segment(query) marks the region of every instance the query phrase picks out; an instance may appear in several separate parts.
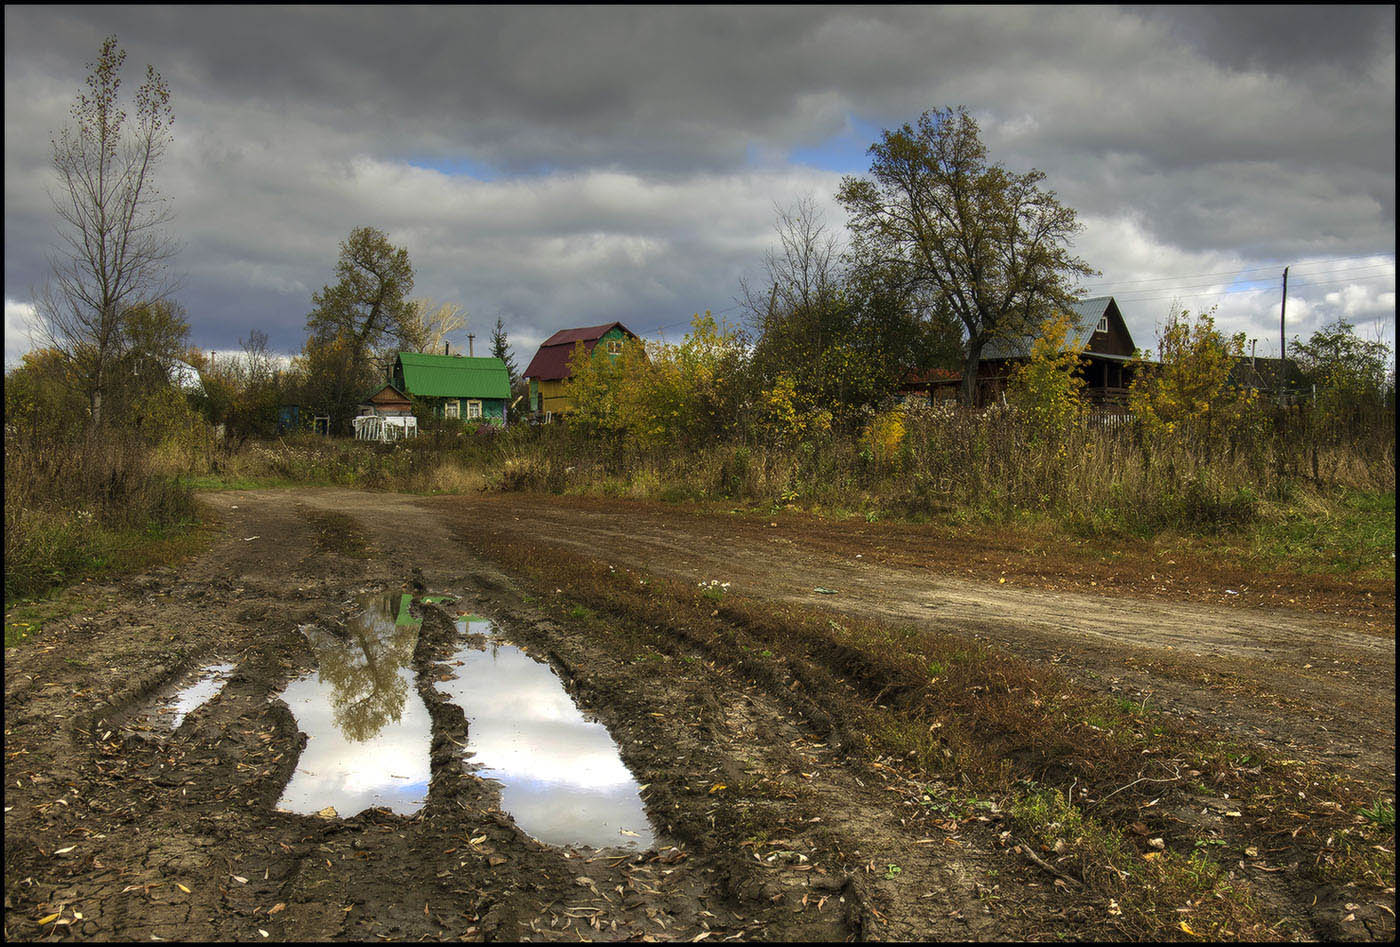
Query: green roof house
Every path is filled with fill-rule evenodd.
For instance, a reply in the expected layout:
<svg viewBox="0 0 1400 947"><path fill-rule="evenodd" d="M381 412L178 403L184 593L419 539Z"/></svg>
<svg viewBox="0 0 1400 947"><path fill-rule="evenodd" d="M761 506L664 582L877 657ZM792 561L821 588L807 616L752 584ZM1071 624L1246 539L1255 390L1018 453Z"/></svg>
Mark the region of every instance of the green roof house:
<svg viewBox="0 0 1400 947"><path fill-rule="evenodd" d="M392 383L399 390L428 405L434 417L503 426L510 397L510 378L504 362L497 358L399 352L394 362Z"/></svg>

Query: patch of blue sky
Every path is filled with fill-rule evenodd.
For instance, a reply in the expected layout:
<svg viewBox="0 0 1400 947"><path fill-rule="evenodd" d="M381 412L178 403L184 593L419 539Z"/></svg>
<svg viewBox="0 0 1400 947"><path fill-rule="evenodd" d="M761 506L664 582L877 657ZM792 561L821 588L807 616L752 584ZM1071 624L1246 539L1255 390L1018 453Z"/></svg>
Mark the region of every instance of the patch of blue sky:
<svg viewBox="0 0 1400 947"><path fill-rule="evenodd" d="M1225 292L1232 293L1253 292L1263 290L1270 290L1275 291L1279 289L1280 280L1278 276L1271 276L1266 278L1238 278L1230 282L1227 286ZM1282 269L1280 265L1279 269L1281 274Z"/></svg>
<svg viewBox="0 0 1400 947"><path fill-rule="evenodd" d="M790 163L807 166L820 170L856 174L864 173L869 170L870 160L867 151L878 138L885 127L877 123L848 115L845 128L841 132L814 145L791 149L787 156Z"/></svg>
<svg viewBox="0 0 1400 947"><path fill-rule="evenodd" d="M459 177L463 176L484 182L494 181L502 177L502 171L486 163L459 157L442 157L412 156L407 159L407 163L411 166L434 171L450 176Z"/></svg>

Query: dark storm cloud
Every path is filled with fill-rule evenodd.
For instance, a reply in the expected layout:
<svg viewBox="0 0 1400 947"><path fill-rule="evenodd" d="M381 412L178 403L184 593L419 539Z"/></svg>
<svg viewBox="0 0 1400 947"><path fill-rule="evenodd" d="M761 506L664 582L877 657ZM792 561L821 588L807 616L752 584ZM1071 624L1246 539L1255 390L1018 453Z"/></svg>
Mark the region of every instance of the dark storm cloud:
<svg viewBox="0 0 1400 947"><path fill-rule="evenodd" d="M42 277L53 217L44 194L49 131L58 128L103 35L115 32L128 52L127 82L153 62L175 91L176 142L161 179L174 199L190 308L201 342L227 348L249 327L265 328L284 350L298 345L310 293L330 279L338 241L355 225L374 224L408 246L419 275L417 292L466 303L480 328L500 311L511 316L520 342L565 326L616 317L646 325L674 323L698 308L725 308L771 235L772 205L814 190L839 231L842 219L831 198L839 173L864 171L864 162L813 169L785 158L859 128L891 127L935 106L966 103L980 120L991 155L1017 169L1040 167L1053 188L1092 225L1080 247L1110 280L1157 274L1153 260L1204 271L1263 260L1389 252L1394 250L1394 12L1386 9L1134 8L712 8L13 7L6 7L6 297L23 302Z"/></svg>
<svg viewBox="0 0 1400 947"><path fill-rule="evenodd" d="M1165 22L1173 35L1185 41L1213 61L1230 69L1257 70L1286 74L1301 68L1322 68L1361 72L1394 45L1395 8L1388 5L1350 6L1330 4L1265 7L1261 6L1181 6L1155 9L1148 14Z"/></svg>

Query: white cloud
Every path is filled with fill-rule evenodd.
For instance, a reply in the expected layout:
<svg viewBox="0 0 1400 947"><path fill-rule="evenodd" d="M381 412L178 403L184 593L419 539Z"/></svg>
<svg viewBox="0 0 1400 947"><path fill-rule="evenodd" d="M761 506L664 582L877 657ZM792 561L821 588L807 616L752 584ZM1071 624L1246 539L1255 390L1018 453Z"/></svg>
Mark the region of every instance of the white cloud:
<svg viewBox="0 0 1400 947"><path fill-rule="evenodd" d="M4 364L7 371L19 363L23 355L39 345L41 326L37 312L33 303L21 302L6 298L4 302Z"/></svg>

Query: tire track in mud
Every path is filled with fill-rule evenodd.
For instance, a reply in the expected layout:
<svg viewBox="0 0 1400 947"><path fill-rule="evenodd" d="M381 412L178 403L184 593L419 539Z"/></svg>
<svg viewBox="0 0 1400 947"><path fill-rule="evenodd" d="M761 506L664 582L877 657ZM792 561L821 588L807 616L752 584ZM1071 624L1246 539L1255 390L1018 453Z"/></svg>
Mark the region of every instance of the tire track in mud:
<svg viewBox="0 0 1400 947"><path fill-rule="evenodd" d="M744 842L741 825L766 829L780 824L811 847L788 870L760 860L783 848L749 846L740 853L713 852L716 822L685 820L657 828L682 835L692 857L721 858L721 889L747 903L781 903L777 917L764 914L756 936L844 939L851 936L961 939L1005 936L1043 900L1033 880L1028 890L1007 871L990 880L987 868L1007 860L992 850L990 832L915 833L909 813L918 803L918 787L903 786L900 795L889 791L888 773L868 773L869 785L842 762L838 734L818 707L770 685L748 681L677 638L661 646L670 654L665 685L604 653L597 642L526 607L509 577L482 563L462 576L463 547L451 536L449 522L405 498L330 492L303 502L333 505L383 542L383 530L411 529L417 537L415 563L429 589L463 594L510 630L510 641L526 644L555 664L578 702L608 724L638 780L651 785L647 810L698 811L718 821L721 812L751 807L759 815L738 819L722 841L732 847ZM782 794L777 799L734 799L735 787L756 774L778 774L778 786L764 785L761 792ZM662 726L677 705L696 715L680 732ZM782 813L798 806L819 821L802 823ZM823 874L808 867L821 850ZM695 775L713 769L703 786ZM671 795L654 802L663 784ZM823 916L812 922L803 917L809 910Z"/></svg>
<svg viewBox="0 0 1400 947"><path fill-rule="evenodd" d="M969 634L1021 656L1053 664L1094 687L1153 703L1218 729L1243 731L1374 780L1393 781L1395 750L1395 641L1329 617L1265 608L1222 608L1117 595L1050 592L948 577L921 570L870 562L782 536L755 535L748 525L728 536L718 535L712 516L679 512L664 518L652 511L615 513L555 508L547 498L524 497L515 507L498 498L439 497L419 504L448 518L490 516L497 533L537 539L543 535L563 547L595 556L604 550L615 563L693 581L721 577L748 594L830 612ZM837 587L838 595L815 594L818 587Z"/></svg>

